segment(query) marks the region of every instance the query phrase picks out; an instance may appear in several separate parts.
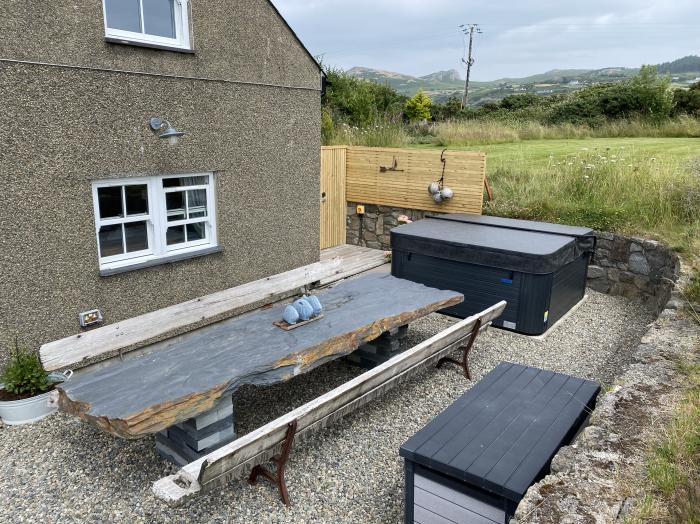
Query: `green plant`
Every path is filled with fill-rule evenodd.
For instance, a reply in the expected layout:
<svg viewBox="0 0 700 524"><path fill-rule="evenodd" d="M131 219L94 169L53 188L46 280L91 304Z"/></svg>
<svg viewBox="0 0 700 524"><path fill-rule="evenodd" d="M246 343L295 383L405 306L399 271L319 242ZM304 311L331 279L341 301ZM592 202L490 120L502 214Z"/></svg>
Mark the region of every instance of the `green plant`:
<svg viewBox="0 0 700 524"><path fill-rule="evenodd" d="M10 361L2 374L1 379L4 385L4 389L11 394L33 396L47 391L51 388L51 384L38 356L34 353L19 347L16 340L15 345Z"/></svg>
<svg viewBox="0 0 700 524"><path fill-rule="evenodd" d="M404 113L410 122L414 122L424 120L429 120L431 116L432 100L421 90L413 97L406 101L404 107Z"/></svg>

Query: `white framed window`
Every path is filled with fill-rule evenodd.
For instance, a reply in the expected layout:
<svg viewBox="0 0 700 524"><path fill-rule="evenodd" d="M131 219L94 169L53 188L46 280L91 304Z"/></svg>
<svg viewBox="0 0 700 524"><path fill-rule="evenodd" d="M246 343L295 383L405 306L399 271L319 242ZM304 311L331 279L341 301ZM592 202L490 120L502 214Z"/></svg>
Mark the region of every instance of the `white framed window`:
<svg viewBox="0 0 700 524"><path fill-rule="evenodd" d="M185 174L108 180L93 183L93 200L100 269L114 269L208 249L217 245L214 177L212 173Z"/></svg>
<svg viewBox="0 0 700 524"><path fill-rule="evenodd" d="M190 49L188 10L188 0L103 0L103 6L105 29L106 36L130 42L159 45L184 49Z"/></svg>

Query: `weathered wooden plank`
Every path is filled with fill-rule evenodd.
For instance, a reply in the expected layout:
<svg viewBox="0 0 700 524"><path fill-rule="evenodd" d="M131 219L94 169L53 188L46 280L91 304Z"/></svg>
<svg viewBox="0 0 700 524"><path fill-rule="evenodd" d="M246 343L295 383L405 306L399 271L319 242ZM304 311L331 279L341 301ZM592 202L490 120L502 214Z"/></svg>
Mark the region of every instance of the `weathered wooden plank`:
<svg viewBox="0 0 700 524"><path fill-rule="evenodd" d="M324 285L385 263L380 252L358 248L347 252L340 258L326 253L320 262L252 282L89 331L45 344L40 349L40 356L45 368L49 371L71 366L79 366L84 362L139 348L159 340L248 311L265 304L278 301L297 293L299 288L319 281Z"/></svg>
<svg viewBox="0 0 700 524"><path fill-rule="evenodd" d="M371 273L316 293L324 306L324 318L294 331L286 332L273 325L273 321L281 318L284 303L216 323L184 335L165 348L121 362L116 361L101 369L89 370L58 387L60 409L74 414L106 431L125 438L136 438L159 431L209 410L224 393L228 394L243 384L267 384L286 380L332 359L348 354L365 342L378 337L384 332L446 307L460 303L464 297L457 292L439 290L381 273Z"/></svg>
<svg viewBox="0 0 700 524"><path fill-rule="evenodd" d="M360 407L438 360L461 345L474 329L477 318L481 318L483 327L501 314L506 304L502 302L477 315L463 320L451 327L337 388L277 419L181 469L177 474L157 481L152 488L156 496L171 504L177 505L204 489L210 489L223 484L254 465L262 463L278 452L285 435L287 424L296 419L298 423L297 438L302 438L326 426L331 422Z"/></svg>

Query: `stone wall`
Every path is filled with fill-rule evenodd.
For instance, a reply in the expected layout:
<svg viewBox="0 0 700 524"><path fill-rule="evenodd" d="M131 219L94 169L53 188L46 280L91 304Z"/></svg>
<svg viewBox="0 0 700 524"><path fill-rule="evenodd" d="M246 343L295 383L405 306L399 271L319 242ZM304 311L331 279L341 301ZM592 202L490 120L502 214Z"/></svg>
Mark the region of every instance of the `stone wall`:
<svg viewBox="0 0 700 524"><path fill-rule="evenodd" d="M636 238L631 238L604 232L596 232L597 240L597 248L593 263L590 267L588 285L594 290L613 295L619 295L640 300L659 313L669 299L680 269L679 257L661 242ZM390 250L390 230L398 225L398 217L404 215L415 221L422 219L432 212L373 205L365 205L365 214L361 216L356 213L357 203L349 202L347 209L347 243L378 249Z"/></svg>
<svg viewBox="0 0 700 524"><path fill-rule="evenodd" d="M347 236L346 243L354 245L358 245L376 249L390 250L390 230L398 225L398 216L405 215L414 221L422 219L427 214L433 212L374 205L365 205L365 215L356 214L356 207L359 203L347 202Z"/></svg>
<svg viewBox="0 0 700 524"><path fill-rule="evenodd" d="M700 362L697 342L700 338L700 326L682 309L683 299L675 290L667 306L642 339L634 354L633 364L615 381L615 386L601 396L586 428L573 444L562 448L553 459L550 474L530 488L518 507L513 524L533 523L542 524L605 522L623 522L645 498L643 473L649 447L669 422L674 407L688 386L687 377L679 371L679 362L690 364Z"/></svg>
<svg viewBox="0 0 700 524"><path fill-rule="evenodd" d="M596 232L597 246L594 262L589 268L589 277L588 284L592 289L605 293L639 299L659 313L668 301L680 271L680 260L677 254L660 242L635 238L631 238L604 232Z"/></svg>

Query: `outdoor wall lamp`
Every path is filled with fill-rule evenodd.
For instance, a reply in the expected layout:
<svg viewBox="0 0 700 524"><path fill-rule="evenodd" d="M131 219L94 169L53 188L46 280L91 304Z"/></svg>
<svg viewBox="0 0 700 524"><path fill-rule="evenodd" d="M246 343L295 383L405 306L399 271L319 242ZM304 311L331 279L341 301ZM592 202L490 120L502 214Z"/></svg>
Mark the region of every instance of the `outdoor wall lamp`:
<svg viewBox="0 0 700 524"><path fill-rule="evenodd" d="M170 146L175 146L178 142L179 138L185 135L185 133L177 130L171 126L169 122L158 117L154 117L149 120L149 125L152 131L161 139L167 139Z"/></svg>

